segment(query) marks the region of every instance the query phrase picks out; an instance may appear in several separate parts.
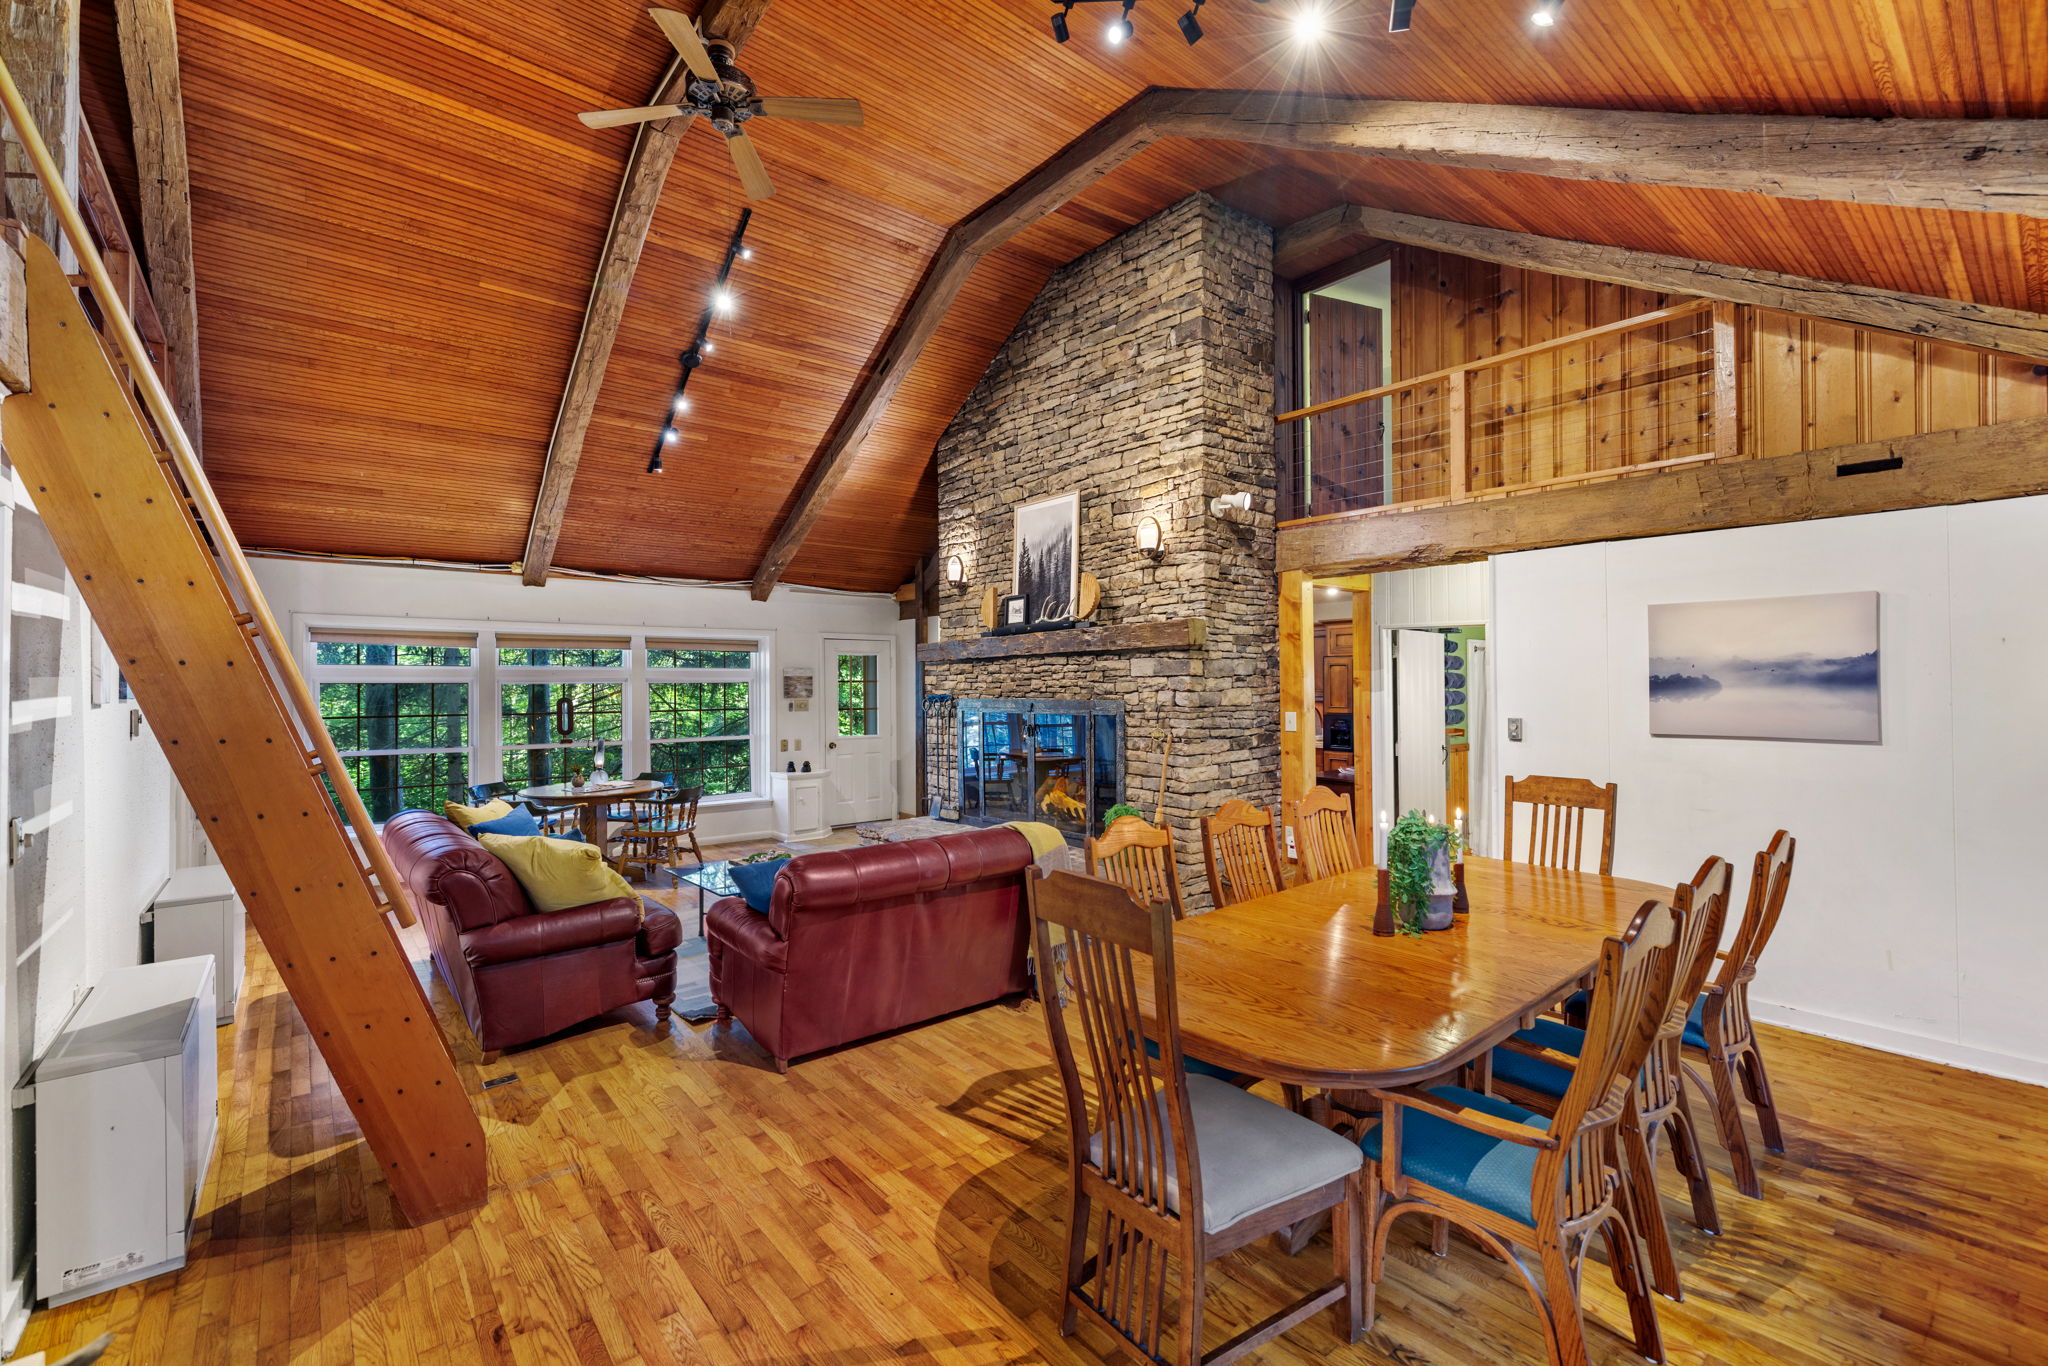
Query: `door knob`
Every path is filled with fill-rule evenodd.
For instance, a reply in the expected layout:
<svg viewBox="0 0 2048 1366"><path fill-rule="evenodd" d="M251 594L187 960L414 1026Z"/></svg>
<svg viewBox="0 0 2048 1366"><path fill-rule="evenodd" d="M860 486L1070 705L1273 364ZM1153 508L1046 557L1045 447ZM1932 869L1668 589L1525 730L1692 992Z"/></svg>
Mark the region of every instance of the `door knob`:
<svg viewBox="0 0 2048 1366"><path fill-rule="evenodd" d="M828 742L828 749L836 749L837 745L836 741Z"/></svg>

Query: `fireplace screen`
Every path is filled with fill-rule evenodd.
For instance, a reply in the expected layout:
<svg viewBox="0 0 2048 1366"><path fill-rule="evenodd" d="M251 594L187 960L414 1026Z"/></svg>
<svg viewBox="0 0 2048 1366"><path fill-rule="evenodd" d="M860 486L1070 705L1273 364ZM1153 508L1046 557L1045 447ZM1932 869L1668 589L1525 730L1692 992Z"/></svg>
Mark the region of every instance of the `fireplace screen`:
<svg viewBox="0 0 2048 1366"><path fill-rule="evenodd" d="M1068 700L961 699L957 711L963 821L981 826L1028 819L1052 824L1073 840L1099 830L1101 814L1120 800L1123 783L1123 706L1122 702Z"/></svg>

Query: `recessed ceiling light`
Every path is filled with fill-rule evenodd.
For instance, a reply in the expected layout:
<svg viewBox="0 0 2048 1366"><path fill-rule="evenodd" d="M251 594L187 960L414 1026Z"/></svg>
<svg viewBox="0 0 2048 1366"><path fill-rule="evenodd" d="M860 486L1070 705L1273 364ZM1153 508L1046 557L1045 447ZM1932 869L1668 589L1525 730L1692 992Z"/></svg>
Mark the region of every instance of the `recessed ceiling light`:
<svg viewBox="0 0 2048 1366"><path fill-rule="evenodd" d="M1297 44L1306 46L1318 43L1326 36L1327 28L1326 16L1319 4L1310 3L1297 10L1292 21L1292 37Z"/></svg>

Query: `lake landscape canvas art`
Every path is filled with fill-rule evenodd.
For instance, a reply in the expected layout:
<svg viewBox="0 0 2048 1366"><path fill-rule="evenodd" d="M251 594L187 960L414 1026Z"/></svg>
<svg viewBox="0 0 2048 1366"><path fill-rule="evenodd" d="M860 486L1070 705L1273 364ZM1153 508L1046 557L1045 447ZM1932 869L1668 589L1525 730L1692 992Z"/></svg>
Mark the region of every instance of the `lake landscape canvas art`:
<svg viewBox="0 0 2048 1366"><path fill-rule="evenodd" d="M1652 605L1649 609L1649 710L1652 735L1872 743L1880 741L1880 654L1878 634L1878 595L1875 591L1727 601Z"/></svg>

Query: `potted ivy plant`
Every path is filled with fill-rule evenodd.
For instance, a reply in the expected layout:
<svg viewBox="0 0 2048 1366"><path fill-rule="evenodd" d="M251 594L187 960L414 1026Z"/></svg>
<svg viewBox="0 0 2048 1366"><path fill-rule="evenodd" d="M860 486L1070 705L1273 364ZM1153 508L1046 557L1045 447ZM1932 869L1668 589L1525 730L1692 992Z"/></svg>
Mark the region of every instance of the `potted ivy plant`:
<svg viewBox="0 0 2048 1366"><path fill-rule="evenodd" d="M1451 865L1462 844L1456 829L1430 821L1420 810L1405 813L1388 831L1386 856L1390 899L1399 931L1410 934L1449 929L1454 922L1455 885Z"/></svg>
<svg viewBox="0 0 2048 1366"><path fill-rule="evenodd" d="M1138 807L1126 802L1121 802L1107 809L1102 815L1102 828L1105 833L1119 820L1126 817L1134 817L1143 818L1143 813Z"/></svg>

